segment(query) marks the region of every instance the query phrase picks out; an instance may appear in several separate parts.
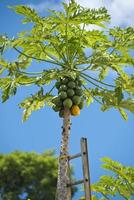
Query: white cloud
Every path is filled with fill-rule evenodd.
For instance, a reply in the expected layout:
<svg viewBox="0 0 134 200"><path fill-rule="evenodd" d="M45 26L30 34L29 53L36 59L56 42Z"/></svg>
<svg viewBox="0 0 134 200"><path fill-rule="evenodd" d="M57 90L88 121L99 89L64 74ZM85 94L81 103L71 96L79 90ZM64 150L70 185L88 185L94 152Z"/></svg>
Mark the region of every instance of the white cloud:
<svg viewBox="0 0 134 200"><path fill-rule="evenodd" d="M104 6L107 8L111 16L111 22L112 26L130 26L134 26L134 0L75 0L84 7L97 8ZM51 9L61 10L61 5L59 5L60 3L53 0L45 0L40 3L34 4L30 4L29 6L33 8L39 12L42 13L46 11L50 8ZM69 2L69 0L65 0L67 2Z"/></svg>
<svg viewBox="0 0 134 200"><path fill-rule="evenodd" d="M96 8L104 6L107 8L111 16L111 20L112 26L119 26L123 25L128 26L134 26L134 0L87 0L76 0L78 3L85 7Z"/></svg>
<svg viewBox="0 0 134 200"><path fill-rule="evenodd" d="M38 12L41 13L45 12L49 9L59 10L59 6L60 7L58 2L57 4L54 0L50 0L46 1L46 0L42 2L37 4L28 4L28 6L34 9Z"/></svg>

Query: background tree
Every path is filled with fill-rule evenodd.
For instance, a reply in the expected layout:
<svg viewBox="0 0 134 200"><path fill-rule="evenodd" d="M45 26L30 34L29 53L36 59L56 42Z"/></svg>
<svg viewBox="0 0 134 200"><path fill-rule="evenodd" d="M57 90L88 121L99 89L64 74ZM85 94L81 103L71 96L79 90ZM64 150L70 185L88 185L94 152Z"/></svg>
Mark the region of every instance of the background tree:
<svg viewBox="0 0 134 200"><path fill-rule="evenodd" d="M114 196L117 200L117 198L122 197L123 199L130 200L134 197L134 168L129 166L125 166L118 162L114 161L109 158L102 158L104 159L100 159L105 163L102 164L102 168L110 171L110 175L105 175L100 177L99 181L92 185L92 191L100 195L98 196L102 196L98 198L96 194L92 196L93 200L99 200L97 199L106 200L114 199ZM84 198L81 198L81 200L84 200Z"/></svg>
<svg viewBox="0 0 134 200"><path fill-rule="evenodd" d="M32 200L41 200L46 199L50 200L54 199L56 190L57 172L57 159L52 151L49 151L42 154L38 154L33 152L31 153L21 152L17 151L10 154L5 154L7 155L1 154L0 157L0 190L1 196L3 200L21 200L28 199L28 198Z"/></svg>
<svg viewBox="0 0 134 200"><path fill-rule="evenodd" d="M58 163L57 161L57 157L55 156L53 151L46 151L46 152L42 154L38 154L34 152L29 153L27 152L23 152L18 151L8 154L0 154L0 194L3 200L28 200L26 199L35 200L43 200L45 199L50 200L54 200L55 198L56 189L57 175L57 167ZM72 195L76 190L76 188L73 188Z"/></svg>
<svg viewBox="0 0 134 200"><path fill-rule="evenodd" d="M67 183L69 182L68 171L68 148L70 129L70 119L71 115L75 116L79 115L84 103L90 104L94 100L101 104L101 110L105 111L111 108L115 108L120 112L124 119L127 119L127 115L124 109L134 112L134 103L131 96L134 92L134 80L133 76L125 72L125 66L130 68L134 65L134 60L132 55L132 51L134 47L134 28L128 27L123 29L119 27L111 28L107 28L107 23L111 19L105 8L93 9L87 9L80 6L73 0L68 4L62 3L64 10L59 12L52 10L50 12L50 16L44 17L40 17L33 9L20 5L12 8L19 14L24 15L23 23L33 23L31 30L22 32L15 38L10 39L6 36L1 36L0 40L1 48L1 54L3 54L7 48L11 48L19 53L14 62L9 62L2 56L0 61L2 77L0 80L0 87L2 90L2 101L5 102L10 96L15 95L18 87L28 85L37 85L39 89L37 93L25 99L19 106L24 109L23 116L23 121L27 120L32 111L40 109L46 104L53 107L54 111L59 111L59 115L64 118L63 123L62 142L59 160L58 185L58 200L66 200L70 199L69 194L70 190L67 189ZM39 62L45 62L52 65L39 72L28 72L28 68L32 63L33 59ZM91 24L102 28L102 30L91 30L87 28ZM50 84L51 89L48 91L44 90L45 84ZM111 72L115 73L114 79L111 79ZM58 88L58 95L55 89Z"/></svg>

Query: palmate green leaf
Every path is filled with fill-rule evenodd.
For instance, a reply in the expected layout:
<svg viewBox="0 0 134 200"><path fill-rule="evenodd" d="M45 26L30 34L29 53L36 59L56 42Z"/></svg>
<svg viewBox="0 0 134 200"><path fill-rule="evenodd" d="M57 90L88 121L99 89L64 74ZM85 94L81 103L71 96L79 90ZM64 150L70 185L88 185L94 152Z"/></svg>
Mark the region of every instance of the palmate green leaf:
<svg viewBox="0 0 134 200"><path fill-rule="evenodd" d="M8 66L8 64L5 60L1 58L0 61L0 75L2 75L5 70Z"/></svg>
<svg viewBox="0 0 134 200"><path fill-rule="evenodd" d="M132 167L128 167L124 166L120 163L112 160L111 159L106 157L101 159L104 163L102 166L103 168L111 171L110 176L109 175L103 176L101 176L99 181L94 184L93 183L92 190L103 195L107 195L105 197L109 199L110 199L118 194L118 196L123 197L123 199L126 199L131 200L131 199L134 194L134 168Z"/></svg>
<svg viewBox="0 0 134 200"><path fill-rule="evenodd" d="M90 106L91 103L93 103L93 98L91 92L88 90L83 90L85 98L86 98L86 102L87 106Z"/></svg>
<svg viewBox="0 0 134 200"><path fill-rule="evenodd" d="M115 82L116 82L117 87L119 87L119 86L125 91L129 94L130 94L134 95L134 76L129 76L129 79L126 80L122 79L122 77L117 78Z"/></svg>
<svg viewBox="0 0 134 200"><path fill-rule="evenodd" d="M9 48L10 45L10 41L9 41L7 36L5 35L0 35L0 54L2 55L7 48Z"/></svg>
<svg viewBox="0 0 134 200"><path fill-rule="evenodd" d="M92 95L96 97L97 96L101 98L102 102L101 109L102 111L106 111L114 107L116 109L119 111L123 118L123 119L127 120L128 118L128 117L124 109L125 109L133 113L134 113L134 100L131 98L127 98L129 99L124 100L124 95L123 97L122 89L121 87L117 87L116 89L115 87L115 91L100 90L96 88L96 89L89 90Z"/></svg>
<svg viewBox="0 0 134 200"><path fill-rule="evenodd" d="M20 38L16 38L11 41L12 47L15 47L23 45L25 42L23 38L24 37L18 37Z"/></svg>
<svg viewBox="0 0 134 200"><path fill-rule="evenodd" d="M8 66L8 62L6 61L2 58L0 60L0 66L4 67L2 68L7 68Z"/></svg>
<svg viewBox="0 0 134 200"><path fill-rule="evenodd" d="M128 180L128 182L131 182L130 176L131 176L131 178L133 177L132 174L134 175L134 169L132 168L123 166L122 164L116 161L110 160L112 159L105 157L107 158L102 158L101 160L105 163L103 164L102 165L103 168L111 171L120 176L120 177L117 178L124 179ZM129 170L132 172L131 175L129 173L128 174Z"/></svg>
<svg viewBox="0 0 134 200"><path fill-rule="evenodd" d="M122 94L122 89L119 85L119 87L116 87L115 90L115 95L117 98L117 104L121 104L120 103L124 97L123 92Z"/></svg>
<svg viewBox="0 0 134 200"><path fill-rule="evenodd" d="M68 12L69 18L70 23L75 24L83 24L81 23L88 24L95 24L101 26L103 26L102 22L104 22L109 21L110 17L108 14L106 9L105 8L93 9L88 9L84 8L76 3L75 1L71 1L68 6L65 4L64 3L64 7L67 14Z"/></svg>
<svg viewBox="0 0 134 200"><path fill-rule="evenodd" d="M8 84L8 88L7 86L3 91L2 96L2 103L8 100L10 95L11 96L12 96L16 94L17 90L16 84L15 86L13 83L13 81L9 86Z"/></svg>
<svg viewBox="0 0 134 200"><path fill-rule="evenodd" d="M112 67L120 76L121 78L127 82L129 80L129 76L125 73L119 65L117 65L113 64Z"/></svg>
<svg viewBox="0 0 134 200"><path fill-rule="evenodd" d="M101 68L99 75L99 80L101 81L108 75L109 69L108 67L104 66L102 66L102 70Z"/></svg>
<svg viewBox="0 0 134 200"><path fill-rule="evenodd" d="M1 67L0 68L0 75L3 74L3 73L5 69Z"/></svg>
<svg viewBox="0 0 134 200"><path fill-rule="evenodd" d="M17 89L15 80L10 78L11 77L8 77L4 78L0 78L0 88L2 91L2 102L4 102L8 100L10 95L11 96L12 96L16 94L16 91Z"/></svg>
<svg viewBox="0 0 134 200"><path fill-rule="evenodd" d="M12 9L17 13L25 16L25 20L24 18L23 23L32 22L36 23L40 23L41 21L41 19L35 11L35 10L29 7L23 5L20 5L16 6L10 6L8 7Z"/></svg>
<svg viewBox="0 0 134 200"><path fill-rule="evenodd" d="M0 78L0 88L2 89L6 88L11 82L13 80L9 77L5 77L7 78Z"/></svg>
<svg viewBox="0 0 134 200"><path fill-rule="evenodd" d="M105 45L106 48L106 45L110 46L111 44L112 43L108 40L108 36L103 33L102 31L96 30L84 30L84 34L82 35L84 35L83 40L85 46L94 48L96 46L100 47L101 46L103 45L101 44Z"/></svg>
<svg viewBox="0 0 134 200"><path fill-rule="evenodd" d="M110 29L109 34L114 38L113 43L114 47L117 49L122 51L123 53L124 49L127 49L128 52L128 49L134 49L134 29L133 27L129 27L125 28L124 29L119 27L115 27L114 29Z"/></svg>
<svg viewBox="0 0 134 200"><path fill-rule="evenodd" d="M31 77L24 75L20 75L15 79L17 80L15 80L17 84L22 85L30 85L28 84L32 85L30 84L36 84L40 78L41 77Z"/></svg>
<svg viewBox="0 0 134 200"><path fill-rule="evenodd" d="M125 109L128 110L134 114L134 99L130 98L129 98L126 100L121 101L119 105L120 105L120 107Z"/></svg>
<svg viewBox="0 0 134 200"><path fill-rule="evenodd" d="M59 69L55 69L57 68L53 69L45 70L41 77L40 78L37 82L38 85L42 85L49 84L54 80L58 79L60 77L60 73Z"/></svg>
<svg viewBox="0 0 134 200"><path fill-rule="evenodd" d="M29 77L25 75L20 75L15 78L8 77L0 78L0 88L2 91L2 102L4 102L8 100L10 96L11 96L15 95L17 91L17 87L21 86L19 85L24 85L35 84L38 80L38 78L36 77Z"/></svg>
<svg viewBox="0 0 134 200"><path fill-rule="evenodd" d="M53 96L49 94L43 95L43 93L42 88L41 90L36 93L36 94L31 97L27 98L22 102L19 105L19 107L24 109L23 114L23 119L22 117L23 122L27 120L32 113L33 111L38 110L42 108L46 105L52 106L50 105L52 105L51 101L53 97Z"/></svg>
<svg viewBox="0 0 134 200"><path fill-rule="evenodd" d="M128 117L124 109L123 108L119 108L119 111L122 116L124 120L128 120Z"/></svg>
<svg viewBox="0 0 134 200"><path fill-rule="evenodd" d="M25 37L25 41L24 43L24 39L21 38L21 40L18 38L15 42L15 39L12 44L14 47L18 47L17 46L22 48L23 49L22 54L18 57L21 59L23 59L27 57L31 58L33 57L38 60L39 59L46 59L54 61L58 60L60 58L59 55L54 48L54 47L46 45L43 44L43 42L37 41L35 37L29 36L31 37Z"/></svg>
<svg viewBox="0 0 134 200"><path fill-rule="evenodd" d="M28 58L24 57L26 58L15 60L17 61L9 62L5 61L7 60L1 59L0 58L1 73L5 72L4 71L4 70L8 70L9 74L7 75L11 74L9 75L15 75L16 72L21 69L25 69L28 68L31 63L32 59L30 58Z"/></svg>
<svg viewBox="0 0 134 200"><path fill-rule="evenodd" d="M134 168L130 167L123 166L121 163L117 162L114 161L108 158L104 158L101 160L105 163L101 166L105 169L107 169L113 172L115 177L115 182L116 180L115 185L116 189L119 193L122 196L128 198L126 199L131 199L131 195L134 195Z"/></svg>
<svg viewBox="0 0 134 200"><path fill-rule="evenodd" d="M110 195L115 196L116 192L117 192L115 186L116 182L114 178L115 177L105 175L103 176L101 176L99 181L95 184L93 184L91 188L93 192L105 194L103 195Z"/></svg>
<svg viewBox="0 0 134 200"><path fill-rule="evenodd" d="M30 58L26 58L26 57L22 59L18 59L18 60L14 62L10 62L8 65L7 69L13 72L17 71L15 70L23 69L27 69L30 65L32 61L32 59Z"/></svg>
<svg viewBox="0 0 134 200"><path fill-rule="evenodd" d="M104 112L107 111L112 108L112 105L109 105L103 104L100 109L102 109L100 110Z"/></svg>

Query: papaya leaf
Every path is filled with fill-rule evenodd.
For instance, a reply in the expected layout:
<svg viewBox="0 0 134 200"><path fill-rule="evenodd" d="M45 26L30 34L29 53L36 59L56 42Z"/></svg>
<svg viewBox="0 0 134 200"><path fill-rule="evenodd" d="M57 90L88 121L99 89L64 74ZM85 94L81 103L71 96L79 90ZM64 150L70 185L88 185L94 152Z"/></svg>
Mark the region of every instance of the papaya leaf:
<svg viewBox="0 0 134 200"><path fill-rule="evenodd" d="M28 84L32 85L30 84L36 84L36 82L40 79L37 77L29 77L25 75L21 75L16 78L16 83L20 84L21 85L30 85Z"/></svg>
<svg viewBox="0 0 134 200"><path fill-rule="evenodd" d="M128 81L129 80L129 76L125 73L119 65L117 65L113 64L112 67L119 75L123 80Z"/></svg>
<svg viewBox="0 0 134 200"><path fill-rule="evenodd" d="M2 68L7 68L8 66L8 62L3 59L0 59L0 66L4 67Z"/></svg>
<svg viewBox="0 0 134 200"><path fill-rule="evenodd" d="M108 67L103 66L99 74L99 80L101 81L108 75L109 69Z"/></svg>
<svg viewBox="0 0 134 200"><path fill-rule="evenodd" d="M90 90L86 89L82 92L84 92L84 95L86 99L86 102L87 106L90 106L91 103L93 103L93 98L91 93Z"/></svg>
<svg viewBox="0 0 134 200"><path fill-rule="evenodd" d="M23 23L33 22L38 23L39 23L41 19L35 11L35 10L29 7L23 5L20 5L16 6L10 6L8 7L12 9L17 13L25 16L25 20L24 18Z"/></svg>
<svg viewBox="0 0 134 200"><path fill-rule="evenodd" d="M125 109L119 108L119 111L124 120L128 120L128 117L125 111L123 110Z"/></svg>
<svg viewBox="0 0 134 200"><path fill-rule="evenodd" d="M4 102L8 100L10 96L12 96L16 94L17 89L15 81L10 79L6 80L8 79L6 78L2 81L1 79L0 82L0 87L2 90L2 102Z"/></svg>
<svg viewBox="0 0 134 200"><path fill-rule="evenodd" d="M5 69L1 67L0 68L0 75L3 74L3 73Z"/></svg>
<svg viewBox="0 0 134 200"><path fill-rule="evenodd" d="M27 120L32 113L33 111L38 110L42 108L46 105L52 106L50 105L52 105L51 101L53 97L53 96L49 94L43 95L43 92L41 87L41 91L40 89L36 94L31 97L27 98L22 102L19 105L19 107L24 109L23 114L23 119L22 117L23 122Z"/></svg>
<svg viewBox="0 0 134 200"><path fill-rule="evenodd" d="M117 87L116 89L115 87L115 95L117 98L117 104L119 104L123 98L124 97L122 92L122 88L121 87Z"/></svg>
<svg viewBox="0 0 134 200"><path fill-rule="evenodd" d="M134 76L132 75L128 77L130 78L127 80L127 81L123 79L120 77L117 78L115 82L116 82L117 87L121 87L122 89L123 90L127 92L128 94L132 94L133 96L134 92Z"/></svg>
<svg viewBox="0 0 134 200"><path fill-rule="evenodd" d="M134 99L129 98L126 100L121 101L119 105L120 107L128 110L133 113L134 113Z"/></svg>
<svg viewBox="0 0 134 200"><path fill-rule="evenodd" d="M104 104L101 106L101 111L103 111L103 112L108 110L113 106Z"/></svg>

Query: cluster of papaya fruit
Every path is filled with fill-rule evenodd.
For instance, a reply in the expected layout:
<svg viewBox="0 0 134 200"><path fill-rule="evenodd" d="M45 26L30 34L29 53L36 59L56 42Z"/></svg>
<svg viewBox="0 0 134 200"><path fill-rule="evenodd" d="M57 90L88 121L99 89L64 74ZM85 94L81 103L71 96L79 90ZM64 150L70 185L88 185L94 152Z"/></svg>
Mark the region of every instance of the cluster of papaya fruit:
<svg viewBox="0 0 134 200"><path fill-rule="evenodd" d="M74 116L76 116L80 114L80 110L83 108L84 104L83 91L81 87L82 86L82 82L80 79L80 78L73 79L68 77L64 77L64 78L57 80L56 84L55 85L58 90L58 96L56 96L53 100L53 105L54 103L53 109L55 112L59 112L59 116L62 117L64 117L64 112L65 108L70 109L71 114Z"/></svg>

